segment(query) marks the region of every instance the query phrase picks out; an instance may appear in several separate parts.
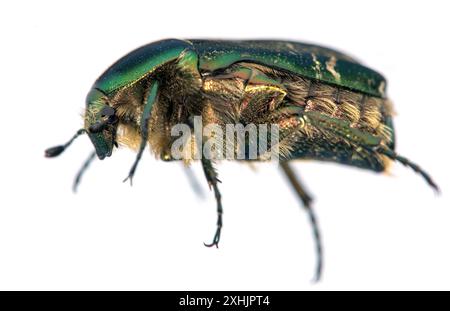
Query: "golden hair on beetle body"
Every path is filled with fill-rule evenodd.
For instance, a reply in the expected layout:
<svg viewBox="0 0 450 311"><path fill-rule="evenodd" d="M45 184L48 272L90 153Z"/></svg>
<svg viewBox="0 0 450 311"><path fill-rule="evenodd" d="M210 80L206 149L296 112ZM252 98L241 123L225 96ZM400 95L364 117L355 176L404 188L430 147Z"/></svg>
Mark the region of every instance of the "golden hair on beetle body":
<svg viewBox="0 0 450 311"><path fill-rule="evenodd" d="M346 121L351 127L381 138L381 145L387 146L391 143L392 131L385 121L392 113L392 105L388 100L371 96L317 81L285 73L256 64L242 63L239 68L245 66L250 69L254 69L256 73L264 73L275 79L274 85L257 83L248 84L243 77L217 78L210 76L205 76L199 90L203 95L195 102L181 102L173 86L178 85L184 87L176 75L171 78L179 81L166 88L162 87L157 101L154 106L150 117L148 142L151 151L157 157L170 157L170 147L175 138L170 135L171 125L187 122L186 116L192 114L202 116L203 126L216 123L224 129L226 124L269 122L277 123L283 131L278 146L280 157L288 159L296 150L300 140L326 139L330 144L345 144L356 150L357 144L338 135L315 126L302 113L318 112L336 120ZM146 85L142 80L140 85L132 86L115 94L111 100L120 120L126 121L119 124L117 139L119 144L137 150L140 144L140 117L143 111ZM298 107L304 111L295 117L281 114L270 121L266 118L273 112L282 111L286 107ZM388 157L375 153L370 156L387 165ZM194 157L196 150L184 155L185 162L190 162ZM355 152L355 156L364 156L365 151ZM132 95L143 92L143 95L138 96ZM135 92L136 88L142 92ZM225 144L231 143L225 140ZM191 145L196 143L192 140Z"/></svg>

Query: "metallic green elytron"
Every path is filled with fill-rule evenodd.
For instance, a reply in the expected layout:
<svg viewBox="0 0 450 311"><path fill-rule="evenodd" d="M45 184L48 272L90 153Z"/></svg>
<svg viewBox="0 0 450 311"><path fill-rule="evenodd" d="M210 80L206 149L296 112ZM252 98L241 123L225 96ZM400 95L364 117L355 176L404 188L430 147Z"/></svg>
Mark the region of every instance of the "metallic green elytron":
<svg viewBox="0 0 450 311"><path fill-rule="evenodd" d="M279 130L276 137L267 140L269 150L277 149L281 167L308 211L313 228L318 256L316 279L319 279L322 267L322 250L316 218L311 207L311 199L292 171L289 162L296 159L312 159L335 162L380 172L385 171L392 160L398 161L419 173L433 189L439 189L426 172L405 158L395 153L395 139L392 118L392 105L386 97L386 81L381 75L342 53L323 47L290 41L257 40L247 41L191 40L168 39L145 45L124 56L103 73L94 84L87 97L84 125L70 141L64 145L47 149L46 155L52 157L61 154L80 134L87 133L96 150L88 159L76 177L75 186L79 183L82 174L96 154L100 159L111 156L114 148L123 145L136 149L137 156L127 178L131 181L143 152L147 144L155 155L165 161L180 160L189 162L205 149L196 137L192 137L194 148L180 158L174 158L171 147L177 138L172 135L171 129L178 124L185 124L192 128L194 116L202 116L203 126L215 124L224 129L228 124L257 125L276 125ZM218 216L216 233L210 246L218 246L222 225L222 207L216 171L213 166L213 159L223 159L219 153L212 159L201 157L201 162L208 184L215 192ZM241 161L267 161L266 153L262 151L253 158L247 152ZM246 146L256 143L247 138Z"/></svg>

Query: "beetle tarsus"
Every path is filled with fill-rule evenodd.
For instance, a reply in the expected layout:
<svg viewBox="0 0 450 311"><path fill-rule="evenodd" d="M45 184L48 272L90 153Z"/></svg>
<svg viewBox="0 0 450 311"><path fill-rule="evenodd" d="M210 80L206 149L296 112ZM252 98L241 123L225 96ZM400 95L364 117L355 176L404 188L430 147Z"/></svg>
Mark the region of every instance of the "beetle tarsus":
<svg viewBox="0 0 450 311"><path fill-rule="evenodd" d="M140 155L139 157L137 157L128 175L123 181L124 182L130 181L130 184L132 187L133 183L133 179L137 166L138 163L141 157Z"/></svg>
<svg viewBox="0 0 450 311"><path fill-rule="evenodd" d="M202 243L207 247L211 247L216 246L216 248L218 248L220 239L221 229L221 225L219 226L218 224L215 235L213 239L213 242L208 244L209 243ZM221 220L221 215L220 217L220 222Z"/></svg>
<svg viewBox="0 0 450 311"><path fill-rule="evenodd" d="M323 251L322 247L319 227L318 225L316 216L313 208L309 204L305 204L305 207L307 211L313 231L314 238L316 242L315 244L316 246L317 259L316 270L314 277L312 281L315 283L319 281L321 277L323 262Z"/></svg>
<svg viewBox="0 0 450 311"><path fill-rule="evenodd" d="M79 185L81 181L82 177L94 159L95 159L96 153L94 150L85 161L79 170L74 180L74 182L72 188L73 192L76 193Z"/></svg>
<svg viewBox="0 0 450 311"><path fill-rule="evenodd" d="M317 259L315 275L312 281L316 282L320 281L323 264L323 249L321 241L321 236L316 216L314 210L311 205L312 200L311 196L307 193L290 166L287 162L282 162L281 167L286 176L302 202L308 214L309 218L313 231L316 249Z"/></svg>
<svg viewBox="0 0 450 311"><path fill-rule="evenodd" d="M408 167L409 167L422 176L430 187L432 187L438 195L440 192L440 190L438 186L433 180L430 175L426 172L418 165L412 162L408 159L404 157L399 155L393 151L389 149L384 149L384 148L379 151L393 160L395 160Z"/></svg>
<svg viewBox="0 0 450 311"><path fill-rule="evenodd" d="M128 176L122 181L125 182L129 179L131 187L133 183L132 183L135 172L137 168L137 166L141 158L146 146L148 137L148 122L146 122L144 126L145 130L142 131L141 138L141 142L140 147L135 160L130 170Z"/></svg>
<svg viewBox="0 0 450 311"><path fill-rule="evenodd" d="M148 135L148 131L147 126L144 127L146 128L143 132L141 136L141 142L140 147L135 160L130 170L128 176L122 181L125 182L129 179L130 183L131 187L133 184L133 178L139 162L145 149L147 143Z"/></svg>
<svg viewBox="0 0 450 311"><path fill-rule="evenodd" d="M217 246L217 249L219 244L222 226L222 218L223 210L221 200L221 195L217 183L221 181L217 177L217 173L214 168L211 160L203 158L201 161L205 176L207 180L208 184L212 188L214 192L217 205L217 228L212 243L209 244L205 243L203 244L207 247Z"/></svg>

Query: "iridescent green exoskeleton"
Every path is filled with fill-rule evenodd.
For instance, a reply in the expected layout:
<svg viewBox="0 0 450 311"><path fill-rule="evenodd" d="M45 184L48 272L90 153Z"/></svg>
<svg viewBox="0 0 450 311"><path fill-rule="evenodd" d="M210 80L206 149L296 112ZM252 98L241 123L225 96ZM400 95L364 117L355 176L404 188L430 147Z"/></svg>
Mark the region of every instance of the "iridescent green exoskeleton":
<svg viewBox="0 0 450 311"><path fill-rule="evenodd" d="M318 257L315 279L319 279L322 267L322 250L319 231L309 196L290 167L290 161L296 159L312 159L335 162L380 172L385 171L389 161L396 160L416 171L437 191L437 186L420 167L394 152L395 142L391 103L386 97L386 81L380 74L362 65L350 57L328 48L288 41L226 41L169 39L149 44L137 49L120 59L97 79L87 97L84 125L67 144L47 149L46 155L52 157L60 154L79 135L87 133L95 149L78 173L74 186L78 184L83 173L96 154L100 160L110 156L116 146L124 145L137 149L137 156L127 178L131 181L146 145L160 158L167 161L179 159L188 162L203 151L203 142L194 137L195 150L181 158L174 158L171 148L175 140L170 130L180 123L192 128L196 116L202 116L203 125L215 124L224 129L230 124L276 125L279 130L275 140L270 139L268 149L277 149L282 169L308 212L313 227ZM206 246L218 246L222 225L222 205L218 184L219 180L211 158L200 157L207 182L214 192L217 203L217 229L212 243ZM267 160L262 151L252 159L247 153L241 161ZM253 143L249 139L245 144Z"/></svg>

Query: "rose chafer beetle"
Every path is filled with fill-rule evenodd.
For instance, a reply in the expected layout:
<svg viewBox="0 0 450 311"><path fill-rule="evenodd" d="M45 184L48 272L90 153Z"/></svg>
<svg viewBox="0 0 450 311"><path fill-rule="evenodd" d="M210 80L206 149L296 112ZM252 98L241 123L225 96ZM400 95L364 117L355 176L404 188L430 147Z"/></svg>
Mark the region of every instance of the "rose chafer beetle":
<svg viewBox="0 0 450 311"><path fill-rule="evenodd" d="M76 178L74 186L78 184L82 174L96 155L100 159L111 156L115 146L123 145L137 149L137 155L127 178L131 181L146 145L158 157L166 161L175 160L170 152L174 139L170 129L177 124L193 125L193 116L201 116L204 124L213 123L225 128L226 124L276 124L279 130L276 145L279 155L280 165L309 215L316 241L317 263L315 277L319 280L322 268L322 249L318 227L309 196L291 168L290 161L297 159L312 159L336 162L378 172L385 172L390 161L394 160L408 166L421 175L432 188L439 190L429 175L418 166L395 152L395 139L392 119L393 113L392 105L386 96L386 81L380 74L362 65L350 57L328 48L296 42L261 40L246 41L186 40L168 39L145 45L124 56L103 73L94 84L87 97L83 126L67 144L47 149L46 156L53 157L63 152L78 135L87 133L95 149L84 164ZM203 156L200 160L207 182L214 192L217 205L217 229L212 243L205 246L218 246L222 225L222 204L218 185L219 179L212 160ZM197 145L196 149L181 159L187 162L195 158L194 153L204 149ZM260 152L256 159L244 158L243 160L267 160ZM271 141L270 149L276 147ZM199 144L195 138L193 144Z"/></svg>

